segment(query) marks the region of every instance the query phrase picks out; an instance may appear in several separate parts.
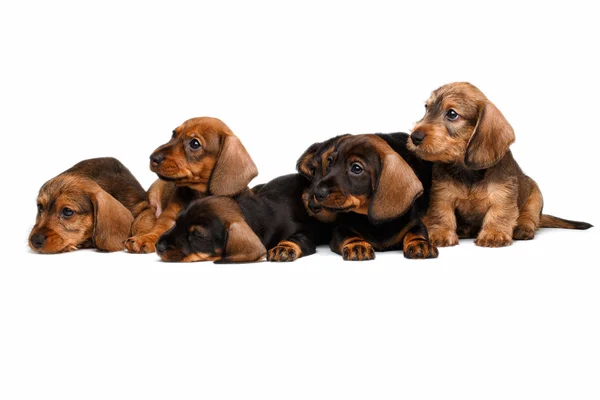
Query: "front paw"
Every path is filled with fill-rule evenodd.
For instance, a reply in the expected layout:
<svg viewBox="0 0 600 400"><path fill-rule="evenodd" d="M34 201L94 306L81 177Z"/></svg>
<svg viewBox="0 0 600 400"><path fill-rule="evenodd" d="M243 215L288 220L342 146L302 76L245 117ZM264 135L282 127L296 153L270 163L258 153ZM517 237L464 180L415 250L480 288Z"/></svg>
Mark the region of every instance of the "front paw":
<svg viewBox="0 0 600 400"><path fill-rule="evenodd" d="M438 258L438 251L436 247L430 243L424 240L414 240L406 245L404 251L404 257L410 259L419 259Z"/></svg>
<svg viewBox="0 0 600 400"><path fill-rule="evenodd" d="M458 235L454 231L448 230L430 230L429 234L429 238L430 242L433 246L440 247L448 247L458 245L459 241Z"/></svg>
<svg viewBox="0 0 600 400"><path fill-rule="evenodd" d="M155 235L147 234L146 235L142 235L131 237L125 241L124 246L126 250L130 253L152 253L156 251L155 245L157 241L157 237Z"/></svg>
<svg viewBox="0 0 600 400"><path fill-rule="evenodd" d="M373 248L368 242L364 241L359 241L351 243L344 246L342 250L342 256L344 260L349 261L362 261L371 260L375 259L375 253Z"/></svg>
<svg viewBox="0 0 600 400"><path fill-rule="evenodd" d="M477 246L494 248L508 246L512 244L512 238L510 234L503 232L491 230L482 230L479 235L475 241L475 243Z"/></svg>
<svg viewBox="0 0 600 400"><path fill-rule="evenodd" d="M268 251L267 256L267 261L278 262L287 262L294 261L301 256L301 251L298 245L294 243L290 242L281 242L276 246Z"/></svg>

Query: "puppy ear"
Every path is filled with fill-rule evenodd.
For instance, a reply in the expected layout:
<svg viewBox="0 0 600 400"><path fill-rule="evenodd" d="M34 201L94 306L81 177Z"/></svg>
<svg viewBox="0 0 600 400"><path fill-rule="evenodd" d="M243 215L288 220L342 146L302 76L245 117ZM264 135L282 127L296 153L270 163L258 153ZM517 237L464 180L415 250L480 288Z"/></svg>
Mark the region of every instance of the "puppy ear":
<svg viewBox="0 0 600 400"><path fill-rule="evenodd" d="M131 228L134 218L130 211L112 196L98 186L98 190L93 191L90 196L94 209L94 221L93 238L96 248L100 250L109 252L122 250L124 241L130 236Z"/></svg>
<svg viewBox="0 0 600 400"><path fill-rule="evenodd" d="M311 145L300 157L297 161L296 166L297 171L308 179L312 179L314 176L314 170L315 166L312 164L312 160L315 156L320 150L324 150L328 148L333 148L335 144L344 138L352 136L348 134L342 134L327 140L323 142L318 142Z"/></svg>
<svg viewBox="0 0 600 400"><path fill-rule="evenodd" d="M508 150L510 145L515 141L515 137L513 129L498 108L492 103L487 101L480 111L479 118L472 135L469 141L465 155L465 164L468 168L476 170L490 167L500 161Z"/></svg>
<svg viewBox="0 0 600 400"><path fill-rule="evenodd" d="M300 157L297 161L296 166L297 171L306 178L311 179L314 175L314 167L312 164L312 159L316 154L319 148L323 143L318 142L311 145Z"/></svg>
<svg viewBox="0 0 600 400"><path fill-rule="evenodd" d="M381 160L382 164L382 170L377 182L373 198L369 205L368 215L370 220L375 223L384 222L398 217L404 214L414 202L423 192L423 188L422 184L412 169L400 155L395 152L391 152L384 155Z"/></svg>
<svg viewBox="0 0 600 400"><path fill-rule="evenodd" d="M225 245L224 257L218 263L252 262L258 261L266 256L266 249L256 234L251 229L243 220L242 222L234 222L229 225L227 229L227 235Z"/></svg>
<svg viewBox="0 0 600 400"><path fill-rule="evenodd" d="M258 171L256 166L240 140L235 135L226 135L223 140L220 154L212 174L210 182L209 190L212 194L230 196L237 194L243 190L249 183L252 179L258 175Z"/></svg>

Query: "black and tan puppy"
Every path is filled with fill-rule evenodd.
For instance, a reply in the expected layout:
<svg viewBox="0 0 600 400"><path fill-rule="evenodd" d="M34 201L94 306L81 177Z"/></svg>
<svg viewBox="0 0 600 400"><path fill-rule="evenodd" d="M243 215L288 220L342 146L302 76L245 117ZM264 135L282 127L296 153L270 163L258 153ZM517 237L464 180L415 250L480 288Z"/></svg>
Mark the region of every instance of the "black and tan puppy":
<svg viewBox="0 0 600 400"><path fill-rule="evenodd" d="M300 158L297 165L298 171L312 181L310 187L304 191L303 198L306 207L313 216L321 221L334 222L333 236L329 246L333 251L342 255L345 260L370 260L375 258L375 251L403 250L406 258L436 258L439 251L429 243L427 231L420 218L427 206L431 169L431 165L412 156L406 149L407 134L397 133L386 135L345 135L312 145Z"/></svg>
<svg viewBox="0 0 600 400"><path fill-rule="evenodd" d="M137 180L123 164L114 158L96 158L82 161L44 184L40 190L37 201L38 212L35 225L29 237L29 246L37 253L57 253L70 251L80 248L93 247L105 251L117 251L123 249L123 242L132 234L142 234L150 230L155 221L155 211L150 208L145 191Z"/></svg>
<svg viewBox="0 0 600 400"><path fill-rule="evenodd" d="M476 237L475 245L489 247L509 246L513 240L528 240L534 238L536 230L541 227L576 229L587 229L592 226L588 223L570 221L542 214L543 201L541 192L535 181L523 173L509 149L515 138L512 127L496 106L475 86L464 82L445 85L434 91L426 104L426 114L414 127L408 147L422 159L434 162L433 179L430 208L425 219L432 243L438 246L457 246L459 237Z"/></svg>
<svg viewBox="0 0 600 400"><path fill-rule="evenodd" d="M147 253L155 251L155 245L160 235L167 231L175 222L176 215L192 201L210 195L219 195L232 196L249 190L246 186L258 173L255 165L241 142L221 120L208 117L201 117L188 120L174 130L170 141L156 149L150 157L150 169L157 174L160 179L155 182L149 190L150 202L157 211L157 221L151 231L143 235L137 235L130 238L125 242L126 249L133 253Z"/></svg>
<svg viewBox="0 0 600 400"><path fill-rule="evenodd" d="M194 201L179 215L173 228L161 236L157 244L157 252L164 261L216 261L225 263L238 262L254 262L266 257L270 261L293 261L301 257L315 253L317 244L328 243L330 236L330 228L308 216L301 199L302 193L308 186L309 181L298 173L277 178L263 185L253 188L254 193L248 193L232 198L221 196L213 196Z"/></svg>

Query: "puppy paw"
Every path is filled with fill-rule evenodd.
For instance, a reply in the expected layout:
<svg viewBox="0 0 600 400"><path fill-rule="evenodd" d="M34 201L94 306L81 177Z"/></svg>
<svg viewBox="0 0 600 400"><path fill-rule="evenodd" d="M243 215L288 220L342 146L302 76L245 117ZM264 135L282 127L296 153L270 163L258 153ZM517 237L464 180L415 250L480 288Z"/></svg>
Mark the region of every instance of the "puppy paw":
<svg viewBox="0 0 600 400"><path fill-rule="evenodd" d="M299 247L296 243L285 241L287 242L281 242L276 246L268 251L267 256L267 261L278 262L287 262L294 261L301 256L301 251Z"/></svg>
<svg viewBox="0 0 600 400"><path fill-rule="evenodd" d="M424 240L414 240L407 244L404 249L404 257L410 259L419 259L438 258L438 251L436 247L428 242Z"/></svg>
<svg viewBox="0 0 600 400"><path fill-rule="evenodd" d="M375 253L373 248L368 242L364 241L359 241L351 243L344 246L342 250L342 256L344 260L349 261L362 261L371 260L375 259Z"/></svg>
<svg viewBox="0 0 600 400"><path fill-rule="evenodd" d="M429 239L431 244L436 247L448 247L458 245L459 241L458 235L454 232L449 230L445 230L441 231L432 230L429 234Z"/></svg>
<svg viewBox="0 0 600 400"><path fill-rule="evenodd" d="M518 226L514 229L513 234L513 239L518 240L531 240L534 238L535 234L535 229L523 226Z"/></svg>
<svg viewBox="0 0 600 400"><path fill-rule="evenodd" d="M155 235L146 234L146 235L135 236L128 239L124 242L124 248L130 253L152 253L156 251L155 245L157 241L157 239Z"/></svg>
<svg viewBox="0 0 600 400"><path fill-rule="evenodd" d="M486 230L482 230L475 241L476 246L487 247L493 247L491 248L508 246L512 244L512 236L504 232Z"/></svg>

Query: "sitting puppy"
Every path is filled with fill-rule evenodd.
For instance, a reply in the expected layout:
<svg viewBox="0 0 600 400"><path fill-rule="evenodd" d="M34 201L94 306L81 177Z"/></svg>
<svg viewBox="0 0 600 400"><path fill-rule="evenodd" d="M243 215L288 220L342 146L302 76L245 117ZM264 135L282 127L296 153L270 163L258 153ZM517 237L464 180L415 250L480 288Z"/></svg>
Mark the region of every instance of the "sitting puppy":
<svg viewBox="0 0 600 400"><path fill-rule="evenodd" d="M323 222L334 222L333 235L330 245L331 250L342 255L344 260L370 260L375 258L375 251L403 249L405 258L436 258L439 251L429 243L427 231L420 218L427 206L431 169L430 164L417 159L406 151L407 134L397 133L386 135L343 135L312 146L298 159L297 170L311 181L311 185L303 194L303 201L310 214Z"/></svg>
<svg viewBox="0 0 600 400"><path fill-rule="evenodd" d="M154 252L156 240L174 224L177 214L193 200L209 195L217 195L232 196L249 190L246 186L258 173L255 165L241 142L223 122L215 118L201 117L188 120L174 130L170 141L156 149L150 157L150 169L157 174L160 179L153 184L149 191L150 202L156 210L158 220L150 232L129 238L125 243L126 249L132 253L145 253Z"/></svg>
<svg viewBox="0 0 600 400"><path fill-rule="evenodd" d="M592 226L588 223L569 221L542 214L543 199L536 183L522 172L509 149L515 138L512 127L494 104L486 98L482 92L469 83L452 83L435 90L427 102L425 116L414 127L408 148L422 159L434 162L433 179L430 208L425 219L432 243L437 246L452 246L458 244L459 237L476 237L475 245L495 248L510 245L513 240L532 240L538 227L548 227L574 229L587 229Z"/></svg>
<svg viewBox="0 0 600 400"><path fill-rule="evenodd" d="M146 192L126 167L114 158L97 158L83 161L45 183L40 190L37 201L38 211L35 225L29 237L29 244L32 250L39 253L57 253L70 251L80 248L94 247L104 251L117 251L122 249L124 240L132 234L143 234L151 228L155 221L155 211L151 209L147 200Z"/></svg>
<svg viewBox="0 0 600 400"><path fill-rule="evenodd" d="M277 178L264 185L253 188L254 193L241 194L234 199L222 196L213 196L194 201L179 215L173 228L161 236L157 244L157 252L163 261L216 261L223 263L259 261L266 256L269 261L293 261L301 257L315 253L317 244L327 243L330 237L329 227L321 224L306 213L301 197L309 182L301 175L293 174Z"/></svg>

